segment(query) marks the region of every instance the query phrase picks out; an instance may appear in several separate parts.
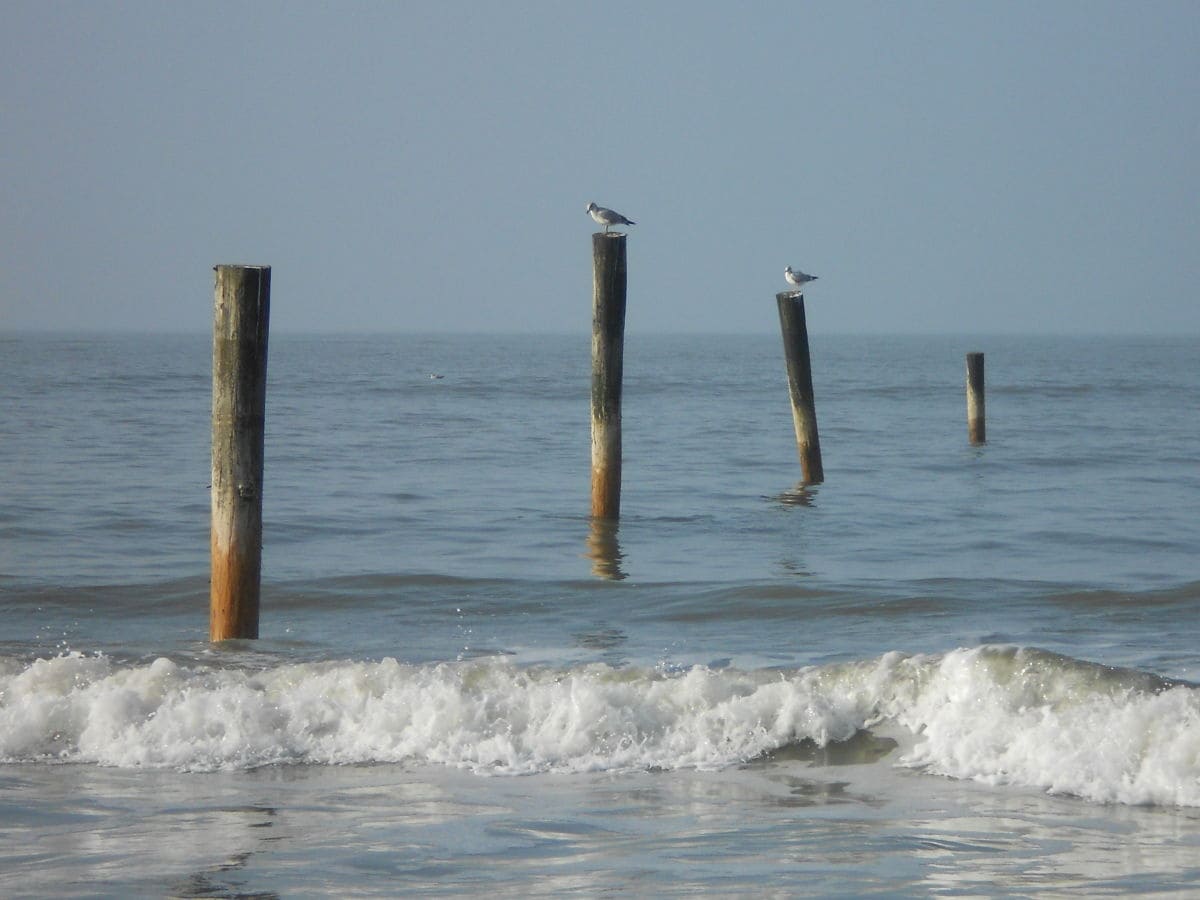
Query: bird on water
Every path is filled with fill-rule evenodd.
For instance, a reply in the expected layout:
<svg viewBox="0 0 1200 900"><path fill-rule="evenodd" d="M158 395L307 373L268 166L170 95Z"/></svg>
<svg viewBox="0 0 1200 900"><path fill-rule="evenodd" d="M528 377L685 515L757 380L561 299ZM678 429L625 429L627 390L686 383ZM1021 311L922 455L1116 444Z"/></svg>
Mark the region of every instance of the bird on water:
<svg viewBox="0 0 1200 900"><path fill-rule="evenodd" d="M611 225L632 225L636 223L623 215L611 209L598 206L595 202L591 202L587 205L586 210L597 224L605 225L605 232L607 233Z"/></svg>
<svg viewBox="0 0 1200 900"><path fill-rule="evenodd" d="M806 274L802 272L794 270L789 266L785 268L785 278L787 282L799 288L801 288L809 282L817 280L817 276Z"/></svg>

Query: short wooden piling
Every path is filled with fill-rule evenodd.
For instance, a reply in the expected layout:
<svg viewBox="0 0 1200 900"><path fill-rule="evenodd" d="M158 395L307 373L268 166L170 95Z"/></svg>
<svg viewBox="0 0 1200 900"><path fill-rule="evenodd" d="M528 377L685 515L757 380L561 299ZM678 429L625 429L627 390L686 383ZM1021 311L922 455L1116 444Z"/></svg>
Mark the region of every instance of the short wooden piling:
<svg viewBox="0 0 1200 900"><path fill-rule="evenodd" d="M615 520L619 518L622 456L621 429L621 405L623 370L623 347L626 304L626 234L593 233L593 303L591 413L591 516L597 519Z"/></svg>
<svg viewBox="0 0 1200 900"><path fill-rule="evenodd" d="M210 641L258 637L262 541L262 510L266 377L271 269L267 266L216 265L213 352Z"/></svg>
<svg viewBox="0 0 1200 900"><path fill-rule="evenodd" d="M984 355L982 352L971 352L966 354L966 387L968 434L969 442L973 445L980 445L986 442Z"/></svg>
<svg viewBox="0 0 1200 900"><path fill-rule="evenodd" d="M823 469L817 424L803 294L790 290L776 295L783 339L794 425L804 484L818 484L823 482Z"/></svg>

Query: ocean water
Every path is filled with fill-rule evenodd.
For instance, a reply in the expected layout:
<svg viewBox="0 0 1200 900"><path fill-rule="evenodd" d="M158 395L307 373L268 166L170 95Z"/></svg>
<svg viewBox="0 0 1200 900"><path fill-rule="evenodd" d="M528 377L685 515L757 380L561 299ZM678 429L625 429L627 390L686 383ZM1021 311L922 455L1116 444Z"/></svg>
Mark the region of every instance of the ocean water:
<svg viewBox="0 0 1200 900"><path fill-rule="evenodd" d="M1012 896L1194 895L1200 876L1200 338L810 337L826 483L801 486L779 336L630 336L626 342L623 517L616 529L589 523L588 336L273 336L269 354L261 641L207 643L210 344L207 336L0 336L0 896L288 897L417 895ZM988 444L966 442L964 354L986 352Z"/></svg>

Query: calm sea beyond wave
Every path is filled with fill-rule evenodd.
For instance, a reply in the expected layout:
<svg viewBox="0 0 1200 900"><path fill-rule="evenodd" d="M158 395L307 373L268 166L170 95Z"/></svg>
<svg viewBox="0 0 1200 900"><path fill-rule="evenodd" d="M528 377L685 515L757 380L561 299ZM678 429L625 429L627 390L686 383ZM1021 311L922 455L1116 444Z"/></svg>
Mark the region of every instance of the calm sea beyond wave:
<svg viewBox="0 0 1200 900"><path fill-rule="evenodd" d="M1200 338L849 337L810 336L825 483L803 487L778 336L629 336L625 348L623 515L617 529L589 522L589 336L272 336L268 381L261 640L207 642L211 338L197 336L0 336L0 896L672 896L1197 896L1200 884ZM988 444L971 447L965 430L964 355L986 353Z"/></svg>

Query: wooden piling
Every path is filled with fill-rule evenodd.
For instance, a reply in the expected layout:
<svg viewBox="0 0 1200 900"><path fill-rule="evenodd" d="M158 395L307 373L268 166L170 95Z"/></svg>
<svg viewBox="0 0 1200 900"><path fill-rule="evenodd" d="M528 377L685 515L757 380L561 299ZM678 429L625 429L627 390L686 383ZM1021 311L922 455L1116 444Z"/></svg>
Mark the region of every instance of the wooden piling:
<svg viewBox="0 0 1200 900"><path fill-rule="evenodd" d="M984 355L982 352L971 352L966 354L966 386L968 433L969 442L973 445L980 445L986 442Z"/></svg>
<svg viewBox="0 0 1200 900"><path fill-rule="evenodd" d="M591 414L591 516L597 519L618 520L620 506L622 450L621 439L621 406L627 271L625 233L593 233L593 304Z"/></svg>
<svg viewBox="0 0 1200 900"><path fill-rule="evenodd" d="M267 266L216 265L213 352L210 641L258 637L262 539L262 494L267 352L271 269Z"/></svg>
<svg viewBox="0 0 1200 900"><path fill-rule="evenodd" d="M804 484L818 484L823 482L823 471L815 407L803 293L790 291L776 294L783 339L794 425Z"/></svg>

